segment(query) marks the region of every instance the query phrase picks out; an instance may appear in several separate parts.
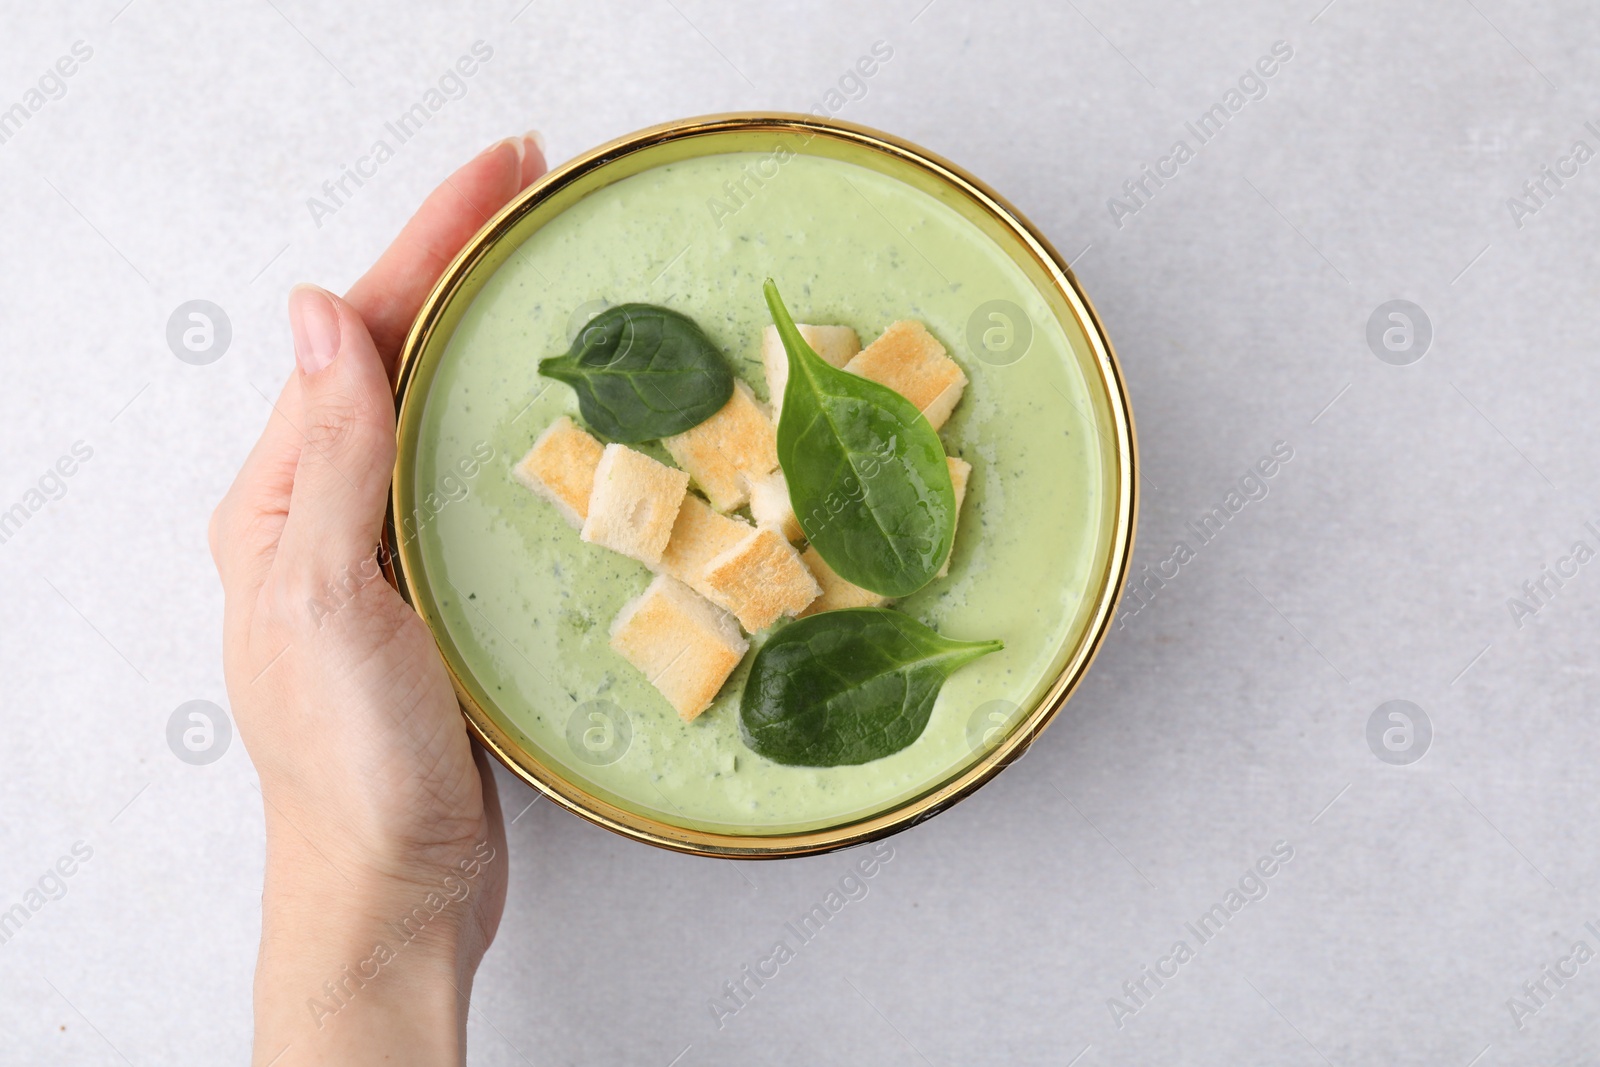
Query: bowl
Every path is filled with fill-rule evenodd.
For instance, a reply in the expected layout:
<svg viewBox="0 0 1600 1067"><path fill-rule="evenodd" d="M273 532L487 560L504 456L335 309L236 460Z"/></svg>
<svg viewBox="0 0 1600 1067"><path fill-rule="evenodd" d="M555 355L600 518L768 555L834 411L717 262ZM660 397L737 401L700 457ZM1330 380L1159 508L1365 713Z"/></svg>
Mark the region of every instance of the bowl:
<svg viewBox="0 0 1600 1067"><path fill-rule="evenodd" d="M839 849L897 832L950 807L1018 758L1068 701L1108 632L1131 555L1136 517L1134 426L1111 341L1066 263L1036 229L995 192L948 161L894 136L852 124L797 114L739 113L670 122L617 139L552 170L490 219L447 268L420 311L402 350L396 385L398 455L384 540L390 578L434 633L472 735L519 777L575 814L632 839L688 853L729 858L778 858ZM537 376L538 359L561 352L593 313L618 302L657 302L694 315L746 380L760 388L761 275L775 276L797 320L856 324L864 342L895 318L922 318L962 365L972 383L943 436L975 466L949 575L899 605L957 638L1003 637L1007 649L959 671L942 691L923 736L902 752L853 768L778 768L738 745L737 699L750 656L709 711L686 725L605 645L608 619L649 580L645 568L586 543L508 476L513 464L553 416L577 411L570 389Z"/></svg>

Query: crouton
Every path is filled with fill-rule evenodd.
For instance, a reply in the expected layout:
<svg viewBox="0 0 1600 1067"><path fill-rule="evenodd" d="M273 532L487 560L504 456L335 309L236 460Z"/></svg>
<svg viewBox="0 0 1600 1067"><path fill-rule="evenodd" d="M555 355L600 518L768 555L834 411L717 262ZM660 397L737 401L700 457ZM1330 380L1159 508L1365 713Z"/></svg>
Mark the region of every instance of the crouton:
<svg viewBox="0 0 1600 1067"><path fill-rule="evenodd" d="M666 438L662 442L679 466L686 470L717 510L727 512L744 504L748 498L746 479L766 474L778 466L775 429L751 391L743 382L736 382L734 393L726 405L707 420L681 434Z"/></svg>
<svg viewBox="0 0 1600 1067"><path fill-rule="evenodd" d="M802 617L824 611L851 608L884 606L889 602L889 598L853 584L838 575L822 558L814 546L808 546L802 555L802 561L811 573L822 593L801 612Z"/></svg>
<svg viewBox="0 0 1600 1067"><path fill-rule="evenodd" d="M947 462L955 493L957 524L955 529L959 530L959 517L971 470L971 464L958 457L947 457ZM947 556L941 568L937 573L937 577L945 577L949 574L950 560L953 555L954 539L952 539L951 551Z"/></svg>
<svg viewBox="0 0 1600 1067"><path fill-rule="evenodd" d="M668 575L657 576L642 594L627 603L612 624L610 646L644 674L686 722L691 721L707 708L749 648L732 617Z"/></svg>
<svg viewBox="0 0 1600 1067"><path fill-rule="evenodd" d="M732 612L745 629L753 633L769 627L781 615L796 615L820 595L821 589L794 549L778 530L757 526L737 544L710 560L702 574L707 597L715 604Z"/></svg>
<svg viewBox="0 0 1600 1067"><path fill-rule="evenodd" d="M751 514L758 526L769 526L779 530L788 541L797 542L803 539L804 534L793 508L786 479L780 468L765 475L749 480L748 487Z"/></svg>
<svg viewBox="0 0 1600 1067"><path fill-rule="evenodd" d="M687 491L689 476L624 445L606 444L594 474L594 484L580 536L584 541L602 545L653 567L658 566Z"/></svg>
<svg viewBox="0 0 1600 1067"><path fill-rule="evenodd" d="M824 361L835 368L843 368L861 349L858 336L852 328L844 326L797 324L797 329L801 336ZM781 410L788 373L788 357L776 327L770 324L763 330L761 351L768 388L769 402L773 409L775 421Z"/></svg>
<svg viewBox="0 0 1600 1067"><path fill-rule="evenodd" d="M685 584L702 595L706 595L703 577L706 565L709 561L737 544L753 530L749 523L716 512L703 498L691 492L685 496L668 542L657 569Z"/></svg>
<svg viewBox="0 0 1600 1067"><path fill-rule="evenodd" d="M604 448L594 437L575 425L569 417L563 416L554 422L538 437L529 451L513 468L513 475L519 483L554 505L563 518L575 528L581 527L588 513L588 506L593 487L595 472Z"/></svg>
<svg viewBox="0 0 1600 1067"><path fill-rule="evenodd" d="M942 344L914 319L892 323L881 336L847 363L843 369L878 382L901 394L923 413L936 431L943 425L961 398L967 379L960 366L948 357Z"/></svg>

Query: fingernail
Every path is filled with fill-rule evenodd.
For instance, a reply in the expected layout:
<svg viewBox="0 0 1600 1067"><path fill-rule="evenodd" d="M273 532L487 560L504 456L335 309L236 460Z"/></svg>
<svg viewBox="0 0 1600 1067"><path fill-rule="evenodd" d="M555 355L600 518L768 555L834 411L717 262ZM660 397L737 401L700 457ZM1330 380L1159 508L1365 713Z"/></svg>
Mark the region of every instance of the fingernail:
<svg viewBox="0 0 1600 1067"><path fill-rule="evenodd" d="M522 137L508 137L490 146L485 153L494 152L503 146L510 145L516 155L517 163L519 169L526 155L526 143Z"/></svg>
<svg viewBox="0 0 1600 1067"><path fill-rule="evenodd" d="M289 297L289 308L296 360L303 374L309 375L317 373L332 363L338 351L340 339L340 329L337 309L328 293L313 285L301 284L294 287Z"/></svg>
<svg viewBox="0 0 1600 1067"><path fill-rule="evenodd" d="M537 130L529 130L522 135L525 140L531 140L539 150L541 155L545 154L546 143L542 134Z"/></svg>

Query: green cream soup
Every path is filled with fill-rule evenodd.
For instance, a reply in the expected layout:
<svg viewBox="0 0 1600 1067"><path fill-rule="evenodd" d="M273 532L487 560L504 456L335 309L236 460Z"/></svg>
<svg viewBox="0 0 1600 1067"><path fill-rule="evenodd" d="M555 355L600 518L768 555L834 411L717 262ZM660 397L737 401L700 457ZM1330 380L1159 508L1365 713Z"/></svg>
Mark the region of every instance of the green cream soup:
<svg viewBox="0 0 1600 1067"><path fill-rule="evenodd" d="M423 574L457 662L546 763L599 796L672 824L737 833L790 832L850 821L925 791L963 769L998 726L1030 707L1051 684L1085 623L1105 550L1103 441L1088 419L1096 409L1079 361L1084 339L1066 334L1018 268L988 237L942 202L887 175L823 157L793 156L776 169L767 155L726 153L658 166L591 193L532 234L486 283L460 321L428 389L418 440L416 498L442 505L416 528ZM754 754L740 738L739 699L755 647L709 709L689 724L607 643L612 619L653 577L643 565L582 540L554 508L513 481L510 467L555 418L579 413L572 389L537 375L537 360L566 351L575 329L605 306L634 301L664 305L694 318L759 396L767 396L758 353L767 315L760 284L771 276L798 322L851 325L866 344L897 318L918 318L944 343L971 381L942 435L948 452L973 464L949 572L896 607L953 639L1003 639L1006 648L961 669L945 685L921 739L896 754L864 765L814 769L778 765ZM1002 365L981 360L968 343L969 322L983 304L999 299L1023 308L1033 327L1024 357ZM621 708L621 732L594 709ZM768 179L733 187L760 165Z"/></svg>

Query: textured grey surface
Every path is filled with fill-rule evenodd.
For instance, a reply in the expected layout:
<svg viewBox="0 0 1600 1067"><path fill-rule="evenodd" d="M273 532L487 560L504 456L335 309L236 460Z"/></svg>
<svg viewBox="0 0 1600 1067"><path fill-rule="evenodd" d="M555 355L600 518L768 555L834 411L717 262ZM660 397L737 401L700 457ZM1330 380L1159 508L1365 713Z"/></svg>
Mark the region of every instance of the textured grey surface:
<svg viewBox="0 0 1600 1067"><path fill-rule="evenodd" d="M347 286L441 177L489 140L538 126L555 161L647 123L715 110L813 107L876 40L895 55L839 114L904 135L967 166L1012 198L1075 263L1124 360L1146 462L1138 564L1159 565L1183 539L1195 555L1108 644L1083 688L1028 758L952 812L893 840L894 856L853 902L720 1029L707 1005L844 874L852 855L752 866L693 860L625 842L540 802L512 826L510 907L476 987L470 1051L474 1064L1456 1064L1588 1063L1600 1031L1600 961L1534 1002L1522 989L1600 926L1594 697L1600 563L1587 563L1519 620L1507 604L1596 527L1600 161L1590 162L1519 225L1506 201L1581 140L1600 151L1600 17L1591 4L1483 0L981 4L964 0L800 7L657 0L565 6L541 0L338 13L296 0L212 4L109 0L12 13L0 41L0 107L10 106L78 39L94 54L0 151L3 508L19 501L80 440L94 455L0 549L5 740L0 756L0 909L18 901L79 840L94 853L0 950L0 1063L242 1063L258 913L262 804L241 745L204 767L175 760L164 735L169 714L191 698L226 702L219 666L219 599L203 531L291 363L283 295L296 279ZM479 38L494 58L351 202L317 226L305 204ZM1294 54L1172 180L1117 227L1106 205L1279 40ZM224 358L202 367L175 360L164 339L173 308L200 297L224 307L234 334ZM1421 362L1394 367L1368 350L1367 318L1391 298L1425 308L1435 337ZM1368 716L1392 699L1415 701L1433 724L1431 749L1410 766L1382 762L1367 745ZM1186 530L1281 440L1294 456L1209 545ZM1204 946L1186 929L1281 840L1294 857ZM1195 955L1119 1028L1108 1002L1183 939ZM509 816L532 797L502 775ZM1514 1023L1509 997L1539 1009Z"/></svg>

